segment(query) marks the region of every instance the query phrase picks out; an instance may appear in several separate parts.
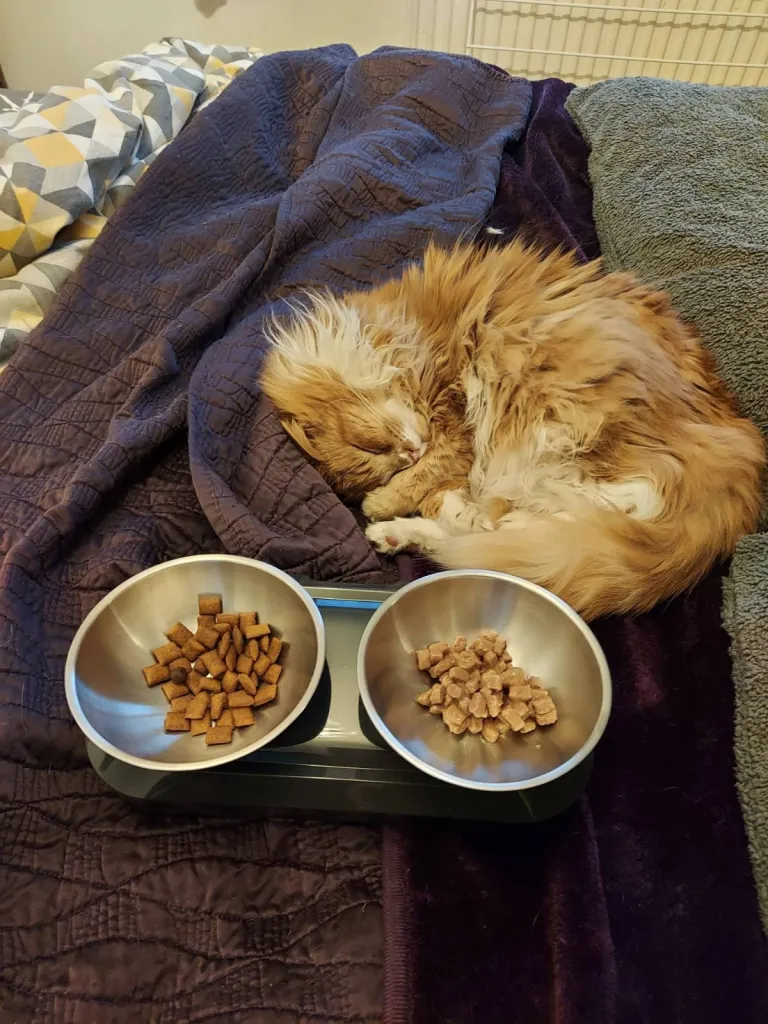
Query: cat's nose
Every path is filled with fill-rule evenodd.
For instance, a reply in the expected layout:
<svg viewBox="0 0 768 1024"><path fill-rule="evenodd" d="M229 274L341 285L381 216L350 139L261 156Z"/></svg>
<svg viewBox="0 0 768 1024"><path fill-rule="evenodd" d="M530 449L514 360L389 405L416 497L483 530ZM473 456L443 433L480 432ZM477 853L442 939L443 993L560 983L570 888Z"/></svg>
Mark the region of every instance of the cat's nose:
<svg viewBox="0 0 768 1024"><path fill-rule="evenodd" d="M418 449L410 448L405 450L405 455L409 462L413 465L420 459L421 453Z"/></svg>

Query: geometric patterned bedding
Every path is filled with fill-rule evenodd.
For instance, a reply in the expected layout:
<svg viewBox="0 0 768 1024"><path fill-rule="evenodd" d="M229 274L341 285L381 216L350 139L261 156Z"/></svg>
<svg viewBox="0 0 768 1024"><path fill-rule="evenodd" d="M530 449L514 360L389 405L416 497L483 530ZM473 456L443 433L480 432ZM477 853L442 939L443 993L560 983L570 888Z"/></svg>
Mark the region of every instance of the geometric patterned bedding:
<svg viewBox="0 0 768 1024"><path fill-rule="evenodd" d="M60 287L77 266L111 214L127 200L145 170L195 112L212 101L238 75L263 54L252 48L199 44L176 38L147 46L142 52L98 65L80 87L55 87L44 93L0 92L0 363L4 362L47 311Z"/></svg>

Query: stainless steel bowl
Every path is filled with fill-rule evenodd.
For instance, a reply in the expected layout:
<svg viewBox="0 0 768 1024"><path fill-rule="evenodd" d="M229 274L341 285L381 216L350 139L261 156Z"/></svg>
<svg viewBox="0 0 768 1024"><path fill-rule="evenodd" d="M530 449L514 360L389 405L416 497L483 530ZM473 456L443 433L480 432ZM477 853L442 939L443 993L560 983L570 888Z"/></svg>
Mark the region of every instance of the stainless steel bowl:
<svg viewBox="0 0 768 1024"><path fill-rule="evenodd" d="M548 783L572 769L591 752L605 729L611 706L611 679L606 659L593 633L574 611L551 593L527 581L496 572L467 570L440 573L415 581L397 592L376 611L363 634L358 657L358 679L362 699L370 718L386 742L413 765L438 779L468 788L490 791L523 790ZM435 641L451 641L456 634L475 635L485 626L495 629L508 640L513 661L531 675L539 676L552 695L560 714L557 724L523 735L510 734L491 745L477 735L452 736L439 717L434 717L414 701L429 681L416 669L413 652Z"/></svg>
<svg viewBox="0 0 768 1024"><path fill-rule="evenodd" d="M163 563L125 581L98 603L82 623L71 645L65 668L65 687L70 710L83 733L102 750L129 764L144 768L182 771L221 765L259 749L286 729L304 710L317 687L325 660L324 624L315 603L298 583L276 568L254 560L230 555L199 555ZM235 731L231 745L206 747L204 737L192 737L189 733L165 734L163 726L168 704L160 687L147 687L141 669L153 662L150 651L165 642L163 632L179 621L196 630L197 600L199 593L221 593L224 611L257 611L287 641L277 700L258 711L255 725Z"/></svg>

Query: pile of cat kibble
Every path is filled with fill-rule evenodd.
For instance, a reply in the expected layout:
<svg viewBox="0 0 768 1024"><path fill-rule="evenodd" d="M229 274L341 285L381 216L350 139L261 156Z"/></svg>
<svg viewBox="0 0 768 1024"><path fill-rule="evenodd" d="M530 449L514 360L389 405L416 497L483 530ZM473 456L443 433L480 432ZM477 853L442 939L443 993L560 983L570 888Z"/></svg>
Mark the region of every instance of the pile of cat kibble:
<svg viewBox="0 0 768 1024"><path fill-rule="evenodd" d="M468 732L481 735L486 742L493 743L509 732L526 734L541 726L553 725L559 716L549 693L535 676L527 677L523 669L513 665L506 641L493 629L483 629L475 640L468 642L466 636L457 636L452 643L437 642L415 652L416 666L433 680L429 688L415 699L434 716L440 716L451 733L458 735Z"/></svg>
<svg viewBox="0 0 768 1024"><path fill-rule="evenodd" d="M256 612L224 613L220 595L199 595L197 629L195 634L179 621L165 633L168 643L151 651L156 663L142 670L148 686L160 685L170 705L165 721L165 732L189 732L194 736L205 735L206 746L232 742L234 729L255 724L254 709L269 703L276 698L282 666L277 663L283 647L283 640L273 635L268 623L259 623Z"/></svg>

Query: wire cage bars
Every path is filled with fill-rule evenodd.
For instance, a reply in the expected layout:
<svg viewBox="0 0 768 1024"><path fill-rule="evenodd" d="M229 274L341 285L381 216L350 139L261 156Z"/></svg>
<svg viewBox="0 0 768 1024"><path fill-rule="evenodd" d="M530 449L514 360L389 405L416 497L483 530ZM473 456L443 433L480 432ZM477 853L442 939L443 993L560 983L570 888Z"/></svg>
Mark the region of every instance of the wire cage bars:
<svg viewBox="0 0 768 1024"><path fill-rule="evenodd" d="M618 76L641 75L720 85L768 85L768 0L585 0L468 0L465 51L514 73L534 78L555 75L581 85Z"/></svg>

